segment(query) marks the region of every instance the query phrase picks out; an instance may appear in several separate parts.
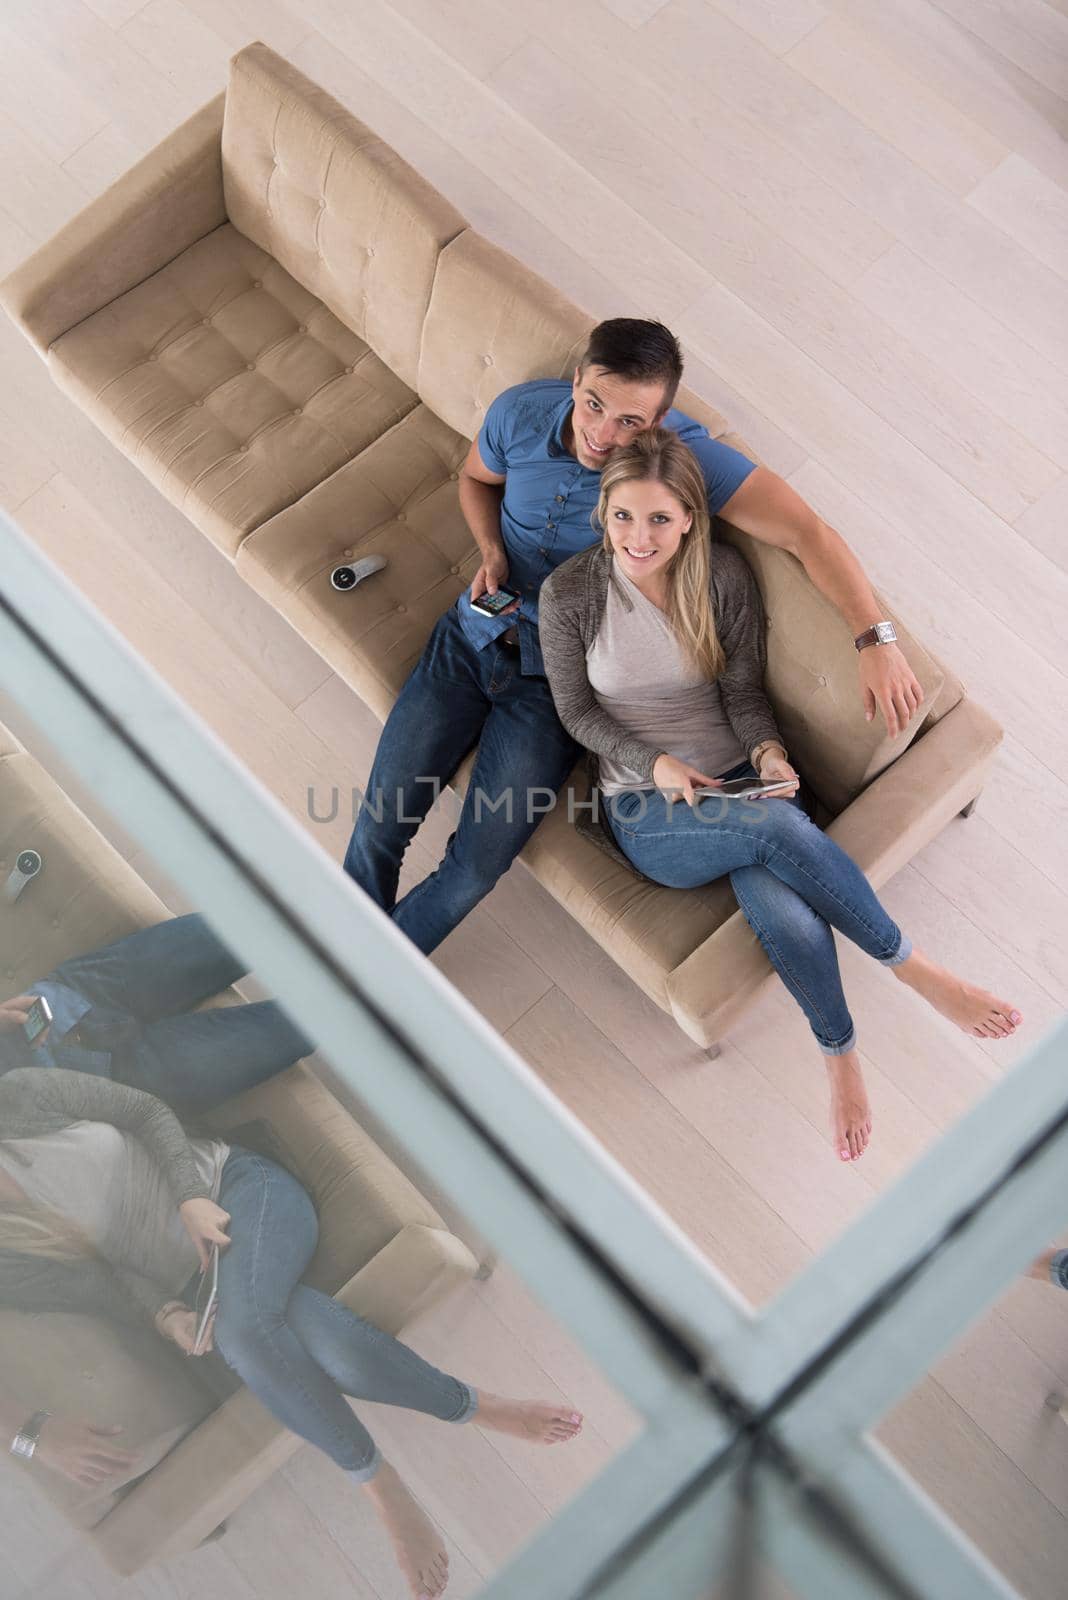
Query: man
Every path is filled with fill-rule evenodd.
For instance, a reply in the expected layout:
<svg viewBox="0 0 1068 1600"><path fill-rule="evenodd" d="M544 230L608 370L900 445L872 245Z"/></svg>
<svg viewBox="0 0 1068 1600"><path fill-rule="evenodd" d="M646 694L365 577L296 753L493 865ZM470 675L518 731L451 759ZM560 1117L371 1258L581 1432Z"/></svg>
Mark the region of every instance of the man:
<svg viewBox="0 0 1068 1600"><path fill-rule="evenodd" d="M891 736L903 730L923 699L922 691L897 644L877 641L873 626L883 620L861 566L843 540L783 480L718 440L672 405L683 370L678 341L662 324L617 318L595 327L572 382L539 379L507 390L492 403L459 478L460 505L483 558L470 590L440 619L387 721L345 859L345 868L425 954L433 950L491 888L523 847L575 761L578 750L555 717L537 634L539 586L557 566L601 537L590 522L598 500L599 473L611 450L641 430L658 424L676 430L696 453L706 476L710 509L752 536L797 555L816 587L834 603L858 643L861 691L869 720L880 710ZM436 871L396 902L399 871L404 851L445 781L476 742L479 750L457 828ZM518 602L492 619L473 609L471 602L504 586L519 594Z"/></svg>
<svg viewBox="0 0 1068 1600"><path fill-rule="evenodd" d="M153 1094L179 1111L199 1113L291 1066L316 1048L273 1002L259 1002L195 1012L193 1008L227 988L248 970L214 935L202 917L193 914L165 921L97 950L64 962L22 995L0 1005L0 1073L27 1066L57 1067L108 1076ZM30 1045L22 1025L38 997L43 995L52 1012L51 1026Z"/></svg>

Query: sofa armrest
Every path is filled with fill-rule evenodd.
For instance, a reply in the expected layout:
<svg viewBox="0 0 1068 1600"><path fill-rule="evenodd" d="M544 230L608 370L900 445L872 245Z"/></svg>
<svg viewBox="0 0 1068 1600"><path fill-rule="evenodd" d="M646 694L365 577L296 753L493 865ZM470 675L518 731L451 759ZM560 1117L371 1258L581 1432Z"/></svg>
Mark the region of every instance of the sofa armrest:
<svg viewBox="0 0 1068 1600"><path fill-rule="evenodd" d="M227 220L223 193L221 139L225 94L221 94L185 122L0 283L0 304L42 354L64 333L147 278Z"/></svg>
<svg viewBox="0 0 1068 1600"><path fill-rule="evenodd" d="M852 857L877 889L902 868L978 794L1004 733L998 722L974 702L965 697L918 739L827 826L827 833ZM769 961L741 912L737 911L668 976L667 989L673 1015L688 1036L706 1047L720 1040L750 1003L759 987L775 975Z"/></svg>
<svg viewBox="0 0 1068 1600"><path fill-rule="evenodd" d="M215 1410L189 1434L98 1524L91 1535L110 1565L122 1575L132 1575L145 1566L195 1549L300 1447L303 1442L279 1423L244 1387ZM474 1275L478 1263L464 1245L446 1230L411 1225L402 1227L386 1247L354 1276L335 1297L384 1330L397 1333L414 1317Z"/></svg>

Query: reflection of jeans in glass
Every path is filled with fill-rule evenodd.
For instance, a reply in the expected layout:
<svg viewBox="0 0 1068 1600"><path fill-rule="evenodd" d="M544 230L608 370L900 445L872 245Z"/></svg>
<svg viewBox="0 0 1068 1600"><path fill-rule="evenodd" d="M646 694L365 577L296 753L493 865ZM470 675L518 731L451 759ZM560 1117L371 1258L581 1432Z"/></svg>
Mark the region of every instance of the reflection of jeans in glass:
<svg viewBox="0 0 1068 1600"><path fill-rule="evenodd" d="M177 1108L191 1112L203 1110L264 1081L313 1051L314 1047L274 1002L249 1003L193 1013L192 1008L219 993L248 970L217 938L201 915L189 915L162 922L90 953L65 961L49 977L83 995L92 1005L77 1032L87 1050L111 1050L113 1077L154 1094Z"/></svg>
<svg viewBox="0 0 1068 1600"><path fill-rule="evenodd" d="M437 622L421 658L403 688L383 729L367 789L344 860L345 871L387 912L423 953L431 952L493 887L525 845L577 758L578 748L559 722L546 677L521 674L518 654L494 643L478 651L466 637L453 607ZM478 751L459 822L438 868L396 903L399 872L404 852L434 802L438 787L447 781L476 742Z"/></svg>
<svg viewBox="0 0 1068 1600"><path fill-rule="evenodd" d="M789 991L803 1008L822 1051L829 1055L844 1054L855 1044L855 1031L844 997L832 929L837 929L883 965L898 965L908 957L912 946L882 906L863 873L846 853L808 818L796 800L770 799L758 802L711 797L698 800L696 814L681 800L671 807L657 791L627 791L608 800L608 815L617 845L640 873L656 882L677 888L697 888L728 873L738 904ZM745 762L723 777L757 776Z"/></svg>
<svg viewBox="0 0 1068 1600"><path fill-rule="evenodd" d="M1061 1249L1054 1254L1050 1267L1050 1278L1054 1284L1068 1291L1068 1249Z"/></svg>
<svg viewBox="0 0 1068 1600"><path fill-rule="evenodd" d="M235 1147L224 1166L218 1203L230 1214L231 1245L219 1255L219 1301L213 1338L220 1354L268 1410L289 1429L322 1449L341 1467L362 1480L372 1476L382 1460L373 1440L346 1402L345 1396L409 1408L445 1421L466 1422L476 1411L477 1397L466 1385L434 1368L398 1340L370 1324L327 1295L299 1282L317 1247L318 1223L311 1199L296 1178L273 1161Z"/></svg>

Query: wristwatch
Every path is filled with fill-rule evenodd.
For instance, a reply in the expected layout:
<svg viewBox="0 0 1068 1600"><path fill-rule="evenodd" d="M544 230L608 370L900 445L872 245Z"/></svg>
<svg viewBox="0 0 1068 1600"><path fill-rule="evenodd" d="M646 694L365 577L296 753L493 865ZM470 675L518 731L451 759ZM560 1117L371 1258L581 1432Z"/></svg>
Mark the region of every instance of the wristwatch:
<svg viewBox="0 0 1068 1600"><path fill-rule="evenodd" d="M36 1451L43 1423L53 1414L46 1410L39 1410L32 1415L28 1422L23 1425L15 1436L9 1448L10 1454L27 1460L32 1459Z"/></svg>
<svg viewBox="0 0 1068 1600"><path fill-rule="evenodd" d="M783 752L783 759L789 762L789 756L784 746L780 740L765 740L752 750L750 757L750 761L755 770L759 771L760 762L766 750L776 748Z"/></svg>
<svg viewBox="0 0 1068 1600"><path fill-rule="evenodd" d="M855 648L859 651L871 645L878 645L896 642L897 638L896 630L892 621L878 621L854 638Z"/></svg>

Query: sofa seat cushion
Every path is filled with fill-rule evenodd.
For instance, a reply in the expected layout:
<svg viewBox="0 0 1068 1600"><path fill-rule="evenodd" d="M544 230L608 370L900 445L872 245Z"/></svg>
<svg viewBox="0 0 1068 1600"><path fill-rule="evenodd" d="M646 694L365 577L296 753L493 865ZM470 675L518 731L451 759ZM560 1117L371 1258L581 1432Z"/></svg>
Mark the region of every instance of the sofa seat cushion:
<svg viewBox="0 0 1068 1600"><path fill-rule="evenodd" d="M191 520L230 556L247 535L359 453L413 408L417 397L365 344L267 254L228 223L201 239L158 272L63 335L49 348L52 374L104 431Z"/></svg>
<svg viewBox="0 0 1068 1600"><path fill-rule="evenodd" d="M582 762L560 794L556 808L543 819L520 857L537 879L615 961L661 1008L671 1010L666 987L671 972L738 910L727 876L694 890L670 889L649 881L611 857L577 830L569 815L568 792L578 804L588 797L588 786ZM459 775L457 787L465 788L470 769L466 765Z"/></svg>
<svg viewBox="0 0 1068 1600"><path fill-rule="evenodd" d="M469 585L480 557L460 510L456 480L469 443L421 405L356 458L250 535L238 550L237 567L248 583L280 610L380 717L384 719L438 618ZM331 588L330 573L338 564L380 554L388 564L346 593Z"/></svg>

